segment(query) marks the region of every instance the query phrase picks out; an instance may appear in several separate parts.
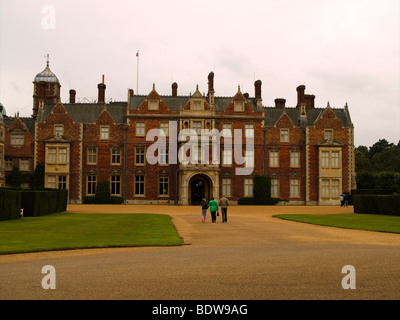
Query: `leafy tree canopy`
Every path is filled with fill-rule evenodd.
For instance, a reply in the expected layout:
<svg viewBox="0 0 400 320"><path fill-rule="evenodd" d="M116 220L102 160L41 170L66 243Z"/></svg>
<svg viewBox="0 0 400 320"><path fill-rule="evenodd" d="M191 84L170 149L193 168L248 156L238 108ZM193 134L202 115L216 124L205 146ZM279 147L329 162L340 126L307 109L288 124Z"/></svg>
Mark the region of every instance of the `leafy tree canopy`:
<svg viewBox="0 0 400 320"><path fill-rule="evenodd" d="M375 173L384 172L400 172L400 140L397 145L389 142L385 139L381 139L370 147L362 146L357 147L355 152L356 173L367 172Z"/></svg>

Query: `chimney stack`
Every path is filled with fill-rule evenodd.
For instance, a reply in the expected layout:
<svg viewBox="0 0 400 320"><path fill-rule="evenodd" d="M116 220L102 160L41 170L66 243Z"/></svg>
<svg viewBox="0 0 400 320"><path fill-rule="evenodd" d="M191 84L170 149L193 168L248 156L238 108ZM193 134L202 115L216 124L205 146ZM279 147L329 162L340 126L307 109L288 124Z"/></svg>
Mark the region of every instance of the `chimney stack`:
<svg viewBox="0 0 400 320"><path fill-rule="evenodd" d="M305 102L307 106L308 109L312 109L315 108L315 95L305 95Z"/></svg>
<svg viewBox="0 0 400 320"><path fill-rule="evenodd" d="M262 82L261 80L257 80L254 85L255 85L255 98L258 100L262 100L262 91L261 86L262 88Z"/></svg>
<svg viewBox="0 0 400 320"><path fill-rule="evenodd" d="M213 109L213 112L215 112L214 105L214 93L215 95L214 86L214 73L212 72L210 72L208 76L208 101L210 105Z"/></svg>
<svg viewBox="0 0 400 320"><path fill-rule="evenodd" d="M76 91L73 89L72 88L69 92L70 96L70 104L75 104L76 102Z"/></svg>
<svg viewBox="0 0 400 320"><path fill-rule="evenodd" d="M105 102L105 93L106 85L104 83L104 74L102 77L102 83L98 84L98 103L100 104L104 104Z"/></svg>
<svg viewBox="0 0 400 320"><path fill-rule="evenodd" d="M278 98L276 99L275 100L275 107L278 108L285 108L286 100L282 98Z"/></svg>
<svg viewBox="0 0 400 320"><path fill-rule="evenodd" d="M215 92L214 89L214 73L212 72L210 72L208 76L208 89L209 93L211 92Z"/></svg>
<svg viewBox="0 0 400 320"><path fill-rule="evenodd" d="M175 81L172 85L172 95L173 97L177 97L177 93L178 85Z"/></svg>
<svg viewBox="0 0 400 320"><path fill-rule="evenodd" d="M307 88L303 85L299 85L301 86L298 86L296 90L297 90L297 94L298 98L297 104L298 108L301 104L305 103L305 98L304 100L305 92L305 88Z"/></svg>

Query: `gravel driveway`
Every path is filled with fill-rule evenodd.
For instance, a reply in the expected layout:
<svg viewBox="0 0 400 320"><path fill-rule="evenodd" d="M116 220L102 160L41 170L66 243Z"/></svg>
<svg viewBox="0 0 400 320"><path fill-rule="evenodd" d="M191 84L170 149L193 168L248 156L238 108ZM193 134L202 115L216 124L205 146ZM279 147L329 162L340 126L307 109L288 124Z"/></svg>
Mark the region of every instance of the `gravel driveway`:
<svg viewBox="0 0 400 320"><path fill-rule="evenodd" d="M158 213L170 215L179 233L184 240L184 245L180 247L154 248L127 248L80 250L10 255L0 256L0 299L72 299L195 300L221 300L358 299L400 299L400 235L317 226L273 218L272 214L293 213L316 214L341 213L352 214L352 208L330 207L297 207L289 206L255 207L236 206L228 208L228 223L222 224L220 215L216 224L211 223L210 215L206 224L201 223L201 209L196 207L122 205L118 206L70 205L67 211L78 213ZM45 275L41 271L45 265L53 265L56 271L56 290L43 290L41 283ZM343 290L342 279L347 275L342 273L342 268L347 265L355 266L356 274L356 289Z"/></svg>

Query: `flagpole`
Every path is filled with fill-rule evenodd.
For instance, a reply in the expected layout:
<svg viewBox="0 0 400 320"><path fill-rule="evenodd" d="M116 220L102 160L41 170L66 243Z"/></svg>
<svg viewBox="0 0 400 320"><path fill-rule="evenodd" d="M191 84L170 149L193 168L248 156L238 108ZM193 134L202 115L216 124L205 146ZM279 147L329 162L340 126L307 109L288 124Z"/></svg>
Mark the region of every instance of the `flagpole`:
<svg viewBox="0 0 400 320"><path fill-rule="evenodd" d="M137 93L135 94L139 95L139 52L138 50L136 54L137 60Z"/></svg>

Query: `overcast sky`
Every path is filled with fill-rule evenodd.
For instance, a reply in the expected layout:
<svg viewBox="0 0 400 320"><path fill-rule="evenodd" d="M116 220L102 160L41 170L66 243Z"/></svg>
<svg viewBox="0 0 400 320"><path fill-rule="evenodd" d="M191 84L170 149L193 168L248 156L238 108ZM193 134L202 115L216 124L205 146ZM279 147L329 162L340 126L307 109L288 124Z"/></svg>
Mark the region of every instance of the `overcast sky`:
<svg viewBox="0 0 400 320"><path fill-rule="evenodd" d="M400 139L399 24L399 0L283 0L279 1L259 0L167 0L142 1L130 0L1 0L0 61L0 100L9 115L31 116L32 112L33 79L46 65L45 55L50 53L50 67L62 84L61 100L68 103L70 89L77 90L77 98L97 99L97 85L105 74L106 98L126 102L128 88L139 89L139 94L149 94L154 83L160 95L171 95L171 83L178 82L178 95L187 95L194 92L198 83L201 92L207 92L207 76L211 70L215 73L214 87L217 96L234 96L239 84L242 91L254 96L254 80L262 80L262 96L264 106L273 106L275 98L286 98L288 107L295 107L297 100L296 86L306 85L306 93L316 95L316 107L326 107L328 100L332 108L343 108L347 101L355 128L355 145L369 146L383 138L396 144ZM136 54L139 49L139 87L137 83L137 61Z"/></svg>

